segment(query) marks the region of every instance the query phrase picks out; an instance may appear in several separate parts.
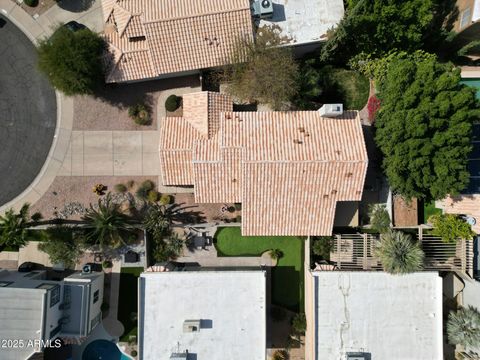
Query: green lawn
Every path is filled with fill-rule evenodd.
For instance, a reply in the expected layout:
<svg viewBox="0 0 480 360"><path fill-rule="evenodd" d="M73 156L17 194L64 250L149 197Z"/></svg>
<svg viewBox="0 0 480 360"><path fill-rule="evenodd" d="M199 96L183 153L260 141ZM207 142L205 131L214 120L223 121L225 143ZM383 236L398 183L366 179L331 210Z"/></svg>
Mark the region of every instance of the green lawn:
<svg viewBox="0 0 480 360"><path fill-rule="evenodd" d="M261 255L264 251L272 249L280 249L284 256L280 259L276 268L272 269L272 302L277 305L284 306L295 311L303 310L303 280L304 276L303 271L303 251L304 239L297 237L263 237L253 236L247 237L241 236L241 231L239 227L225 227L219 229L215 235L216 241L216 246L219 256L256 256Z"/></svg>
<svg viewBox="0 0 480 360"><path fill-rule="evenodd" d="M302 65L301 72L302 72L298 97L294 102L299 109L306 110L312 110L317 109L321 104L336 103L343 103L344 109L353 110L361 110L367 103L369 95L369 80L363 75L357 72L351 70L340 68L336 68L330 65L319 67L308 65Z"/></svg>
<svg viewBox="0 0 480 360"><path fill-rule="evenodd" d="M142 267L137 267L133 268L121 268L118 310L118 319L124 326L125 330L123 335L121 336L120 341L128 341L130 335L134 335L137 336L137 321L132 317L132 313L137 313L138 289L138 278L144 270Z"/></svg>
<svg viewBox="0 0 480 360"><path fill-rule="evenodd" d="M435 203L433 200L432 202L425 204L424 205L424 223L427 223L429 217L433 215L442 214L442 209L439 209L435 207Z"/></svg>

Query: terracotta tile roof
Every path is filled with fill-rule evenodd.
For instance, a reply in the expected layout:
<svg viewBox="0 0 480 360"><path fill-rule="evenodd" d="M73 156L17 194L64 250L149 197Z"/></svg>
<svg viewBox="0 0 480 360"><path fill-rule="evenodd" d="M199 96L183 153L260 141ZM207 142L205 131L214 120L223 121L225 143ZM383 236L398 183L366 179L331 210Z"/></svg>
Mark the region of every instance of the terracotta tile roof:
<svg viewBox="0 0 480 360"><path fill-rule="evenodd" d="M248 112L234 113L226 110L218 117L220 124L217 135L207 140L205 136L197 138L192 152L193 182L196 202L203 203L242 202L242 234L247 235L331 235L337 201L361 201L368 160L358 112L351 111L338 118L322 118L317 111L295 112ZM170 173L175 164L164 162L164 171ZM204 112L208 111L204 102Z"/></svg>
<svg viewBox="0 0 480 360"><path fill-rule="evenodd" d="M193 151L196 140L207 139L215 135L218 129L220 111L231 111L233 106L231 98L226 95L210 92L200 92L183 95L183 118L169 117L163 118L161 122L160 141L160 158L162 170L162 180L165 185L194 185L192 158Z"/></svg>
<svg viewBox="0 0 480 360"><path fill-rule="evenodd" d="M102 8L104 16L106 41L125 53L131 54L140 51L147 51L149 55L143 55L141 62L135 55L122 61L109 62L109 71L107 75L107 82L118 82L145 79L178 72L184 72L225 65L230 57L236 39L241 36L252 37L253 31L250 4L249 0L164 0L160 1L146 0L102 0Z"/></svg>

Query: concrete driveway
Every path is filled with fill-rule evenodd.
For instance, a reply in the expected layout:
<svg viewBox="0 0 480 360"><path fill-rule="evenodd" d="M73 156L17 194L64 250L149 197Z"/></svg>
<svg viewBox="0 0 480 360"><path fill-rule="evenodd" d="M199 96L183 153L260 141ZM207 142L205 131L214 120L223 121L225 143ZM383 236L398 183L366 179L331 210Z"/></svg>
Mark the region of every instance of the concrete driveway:
<svg viewBox="0 0 480 360"><path fill-rule="evenodd" d="M159 131L72 131L71 142L62 166L58 175L63 176L151 176L158 176L160 172L160 166L158 146L159 140Z"/></svg>

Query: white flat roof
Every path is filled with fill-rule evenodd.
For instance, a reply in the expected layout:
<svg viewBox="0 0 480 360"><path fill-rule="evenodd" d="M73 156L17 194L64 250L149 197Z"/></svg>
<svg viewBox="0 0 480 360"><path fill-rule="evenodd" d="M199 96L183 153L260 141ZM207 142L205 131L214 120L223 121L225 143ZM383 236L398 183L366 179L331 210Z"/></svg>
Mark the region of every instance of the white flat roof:
<svg viewBox="0 0 480 360"><path fill-rule="evenodd" d="M343 0L272 0L273 6L273 18L260 21L260 26L267 24L274 24L279 26L282 30L282 34L292 38L291 44L307 44L326 40L325 36L328 30L336 26L343 17L344 13L344 9Z"/></svg>
<svg viewBox="0 0 480 360"><path fill-rule="evenodd" d="M437 273L424 272L398 276L380 272L312 272L316 299L315 311L316 321L316 360L333 359L344 360L347 352L365 352L370 354L372 359L407 360L432 360L443 359L442 322L442 280Z"/></svg>
<svg viewBox="0 0 480 360"><path fill-rule="evenodd" d="M198 271L145 273L140 276L139 297L139 339L140 359L151 360L169 360L172 353L184 353L187 349L190 354L195 354L197 360L265 360L266 348L266 276L264 271ZM201 320L200 332L184 332L183 327L184 320Z"/></svg>

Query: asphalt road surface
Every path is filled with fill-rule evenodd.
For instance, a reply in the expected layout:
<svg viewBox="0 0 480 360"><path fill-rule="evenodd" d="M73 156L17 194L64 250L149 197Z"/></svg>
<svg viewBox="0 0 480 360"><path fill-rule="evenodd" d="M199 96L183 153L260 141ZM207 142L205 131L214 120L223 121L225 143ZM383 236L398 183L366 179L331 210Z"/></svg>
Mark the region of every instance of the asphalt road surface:
<svg viewBox="0 0 480 360"><path fill-rule="evenodd" d="M0 206L12 200L27 188L39 173L46 159L53 140L56 122L56 102L55 93L48 81L36 68L37 54L34 46L26 36L6 18L0 16Z"/></svg>

